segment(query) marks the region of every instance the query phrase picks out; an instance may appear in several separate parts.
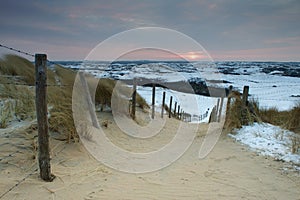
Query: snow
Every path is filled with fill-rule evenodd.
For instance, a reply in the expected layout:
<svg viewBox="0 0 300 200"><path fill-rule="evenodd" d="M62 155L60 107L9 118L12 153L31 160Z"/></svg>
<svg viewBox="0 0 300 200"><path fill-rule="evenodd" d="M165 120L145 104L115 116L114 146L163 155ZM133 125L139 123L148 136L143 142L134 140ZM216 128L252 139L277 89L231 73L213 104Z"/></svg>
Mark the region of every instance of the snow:
<svg viewBox="0 0 300 200"><path fill-rule="evenodd" d="M169 106L170 99L171 95L173 97L173 101L172 105L174 110L174 103L176 102L185 113L188 113L192 115L191 123L197 123L208 122L211 111L214 106L217 105L217 98L203 96L199 95L184 93L168 89L157 87L156 90L155 101L156 113L161 111L163 92L166 92L165 104ZM146 87L138 86L137 91L146 101L150 106L152 103L152 87ZM224 101L222 110L225 111L226 100ZM204 116L207 111L207 117L200 119L200 115ZM221 113L224 114L225 112Z"/></svg>
<svg viewBox="0 0 300 200"><path fill-rule="evenodd" d="M230 134L231 137L240 142L248 146L253 150L264 156L270 156L278 160L282 160L286 162L289 162L300 165L300 152L292 154L291 150L292 144L292 138L297 137L295 133L285 130L277 126L272 125L267 123L254 123L254 125L244 126L240 129L236 131L236 134Z"/></svg>

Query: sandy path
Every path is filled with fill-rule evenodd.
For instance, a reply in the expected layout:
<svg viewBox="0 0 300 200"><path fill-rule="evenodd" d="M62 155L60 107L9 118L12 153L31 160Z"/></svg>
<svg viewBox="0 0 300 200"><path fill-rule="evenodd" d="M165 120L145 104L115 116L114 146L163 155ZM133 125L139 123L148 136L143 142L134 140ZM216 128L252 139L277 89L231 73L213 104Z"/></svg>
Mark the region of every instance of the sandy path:
<svg viewBox="0 0 300 200"><path fill-rule="evenodd" d="M280 169L286 164L274 161L270 158L259 156L228 138L221 138L211 153L203 160L198 159L199 150L207 129L207 125L201 124L199 133L191 146L182 157L170 166L158 171L144 174L130 174L117 171L103 165L91 157L81 143L73 144L65 144L60 141L52 140L53 151L52 156L52 171L58 177L51 183L47 183L40 180L36 171L36 165L33 159L29 159L32 154L29 148L20 155L16 155L1 161L0 186L0 196L28 174L34 173L24 181L5 195L2 199L300 199L300 175L294 172L285 173ZM118 134L122 133L111 123L107 129L115 133L114 138L118 138ZM16 141L18 134L11 135L11 141ZM130 147L130 142L124 137L119 137L126 142ZM7 146L0 145L1 151L7 150ZM170 124L177 122L171 119ZM164 142L162 136L159 141Z"/></svg>

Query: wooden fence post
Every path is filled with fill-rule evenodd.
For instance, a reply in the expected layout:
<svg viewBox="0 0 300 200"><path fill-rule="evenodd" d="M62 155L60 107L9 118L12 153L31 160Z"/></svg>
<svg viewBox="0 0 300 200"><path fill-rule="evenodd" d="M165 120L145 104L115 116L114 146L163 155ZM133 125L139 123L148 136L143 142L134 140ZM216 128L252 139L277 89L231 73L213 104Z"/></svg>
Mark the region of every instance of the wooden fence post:
<svg viewBox="0 0 300 200"><path fill-rule="evenodd" d="M133 120L135 119L136 107L136 92L137 94L136 90L137 86L135 77L133 80L133 89L132 100L131 115L131 116Z"/></svg>
<svg viewBox="0 0 300 200"><path fill-rule="evenodd" d="M175 102L174 111L174 116L176 117L177 104L177 102Z"/></svg>
<svg viewBox="0 0 300 200"><path fill-rule="evenodd" d="M180 105L178 105L178 108L177 115L180 120Z"/></svg>
<svg viewBox="0 0 300 200"><path fill-rule="evenodd" d="M165 98L166 92L163 92L162 104L161 117L162 119L163 117L164 111L165 107L164 109L165 105Z"/></svg>
<svg viewBox="0 0 300 200"><path fill-rule="evenodd" d="M229 113L231 101L231 95L233 88L232 84L231 86L230 84L229 89L227 102L226 109L227 115Z"/></svg>
<svg viewBox="0 0 300 200"><path fill-rule="evenodd" d="M152 89L152 119L154 119L155 113L155 84L153 84Z"/></svg>
<svg viewBox="0 0 300 200"><path fill-rule="evenodd" d="M224 99L224 96L223 98L222 96L220 105L219 110L218 116L217 119L218 117L218 122L222 121L221 120L222 111Z"/></svg>
<svg viewBox="0 0 300 200"><path fill-rule="evenodd" d="M228 93L228 97L230 95L233 89L233 86L231 84L229 87Z"/></svg>
<svg viewBox="0 0 300 200"><path fill-rule="evenodd" d="M169 111L169 118L171 118L172 112L171 114L172 110L171 112L172 106L172 97L173 99L172 95L170 98Z"/></svg>
<svg viewBox="0 0 300 200"><path fill-rule="evenodd" d="M243 90L243 94L242 99L244 105L247 106L248 98L249 90L249 86L244 86Z"/></svg>
<svg viewBox="0 0 300 200"><path fill-rule="evenodd" d="M220 104L220 98L217 99L216 113L216 122L217 120L218 115Z"/></svg>
<svg viewBox="0 0 300 200"><path fill-rule="evenodd" d="M51 172L50 158L49 135L48 130L47 107L47 92L46 88L47 84L47 70L46 66L47 62L47 56L44 54L35 54L35 65L36 87L36 109L38 128L38 148L39 152L38 157L40 173L40 176L43 180L52 182L55 177Z"/></svg>
<svg viewBox="0 0 300 200"><path fill-rule="evenodd" d="M92 121L92 125L96 128L100 128L99 126L97 117L95 111L92 99L90 93L89 87L87 82L86 80L83 72L79 72L79 75L81 83L83 88L83 92L86 99L87 104L90 116Z"/></svg>

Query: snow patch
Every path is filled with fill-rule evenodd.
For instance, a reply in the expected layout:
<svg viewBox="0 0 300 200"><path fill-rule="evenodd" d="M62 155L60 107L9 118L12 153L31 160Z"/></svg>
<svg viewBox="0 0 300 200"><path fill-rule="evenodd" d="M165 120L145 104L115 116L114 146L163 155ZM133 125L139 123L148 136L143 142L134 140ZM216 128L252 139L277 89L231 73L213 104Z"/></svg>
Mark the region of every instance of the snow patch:
<svg viewBox="0 0 300 200"><path fill-rule="evenodd" d="M292 138L296 137L296 134L292 132L270 124L266 123L254 123L253 125L245 126L238 130L237 130L236 134L230 134L229 136L242 143L248 146L262 155L266 156L270 156L278 160L282 160L286 162L290 162L296 164L300 164L300 156L299 152L294 154L291 153L292 142Z"/></svg>

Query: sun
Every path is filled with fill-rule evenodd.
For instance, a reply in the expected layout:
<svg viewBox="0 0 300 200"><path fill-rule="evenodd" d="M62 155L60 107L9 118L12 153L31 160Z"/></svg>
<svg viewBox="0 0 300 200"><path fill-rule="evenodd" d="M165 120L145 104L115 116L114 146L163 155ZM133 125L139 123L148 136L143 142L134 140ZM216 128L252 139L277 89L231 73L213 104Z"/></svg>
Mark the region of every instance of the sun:
<svg viewBox="0 0 300 200"><path fill-rule="evenodd" d="M184 54L184 57L189 60L199 60L202 56L198 53L200 52L186 52L188 53Z"/></svg>
<svg viewBox="0 0 300 200"><path fill-rule="evenodd" d="M194 54L190 55L189 54L189 58L193 60L198 58L200 57Z"/></svg>

